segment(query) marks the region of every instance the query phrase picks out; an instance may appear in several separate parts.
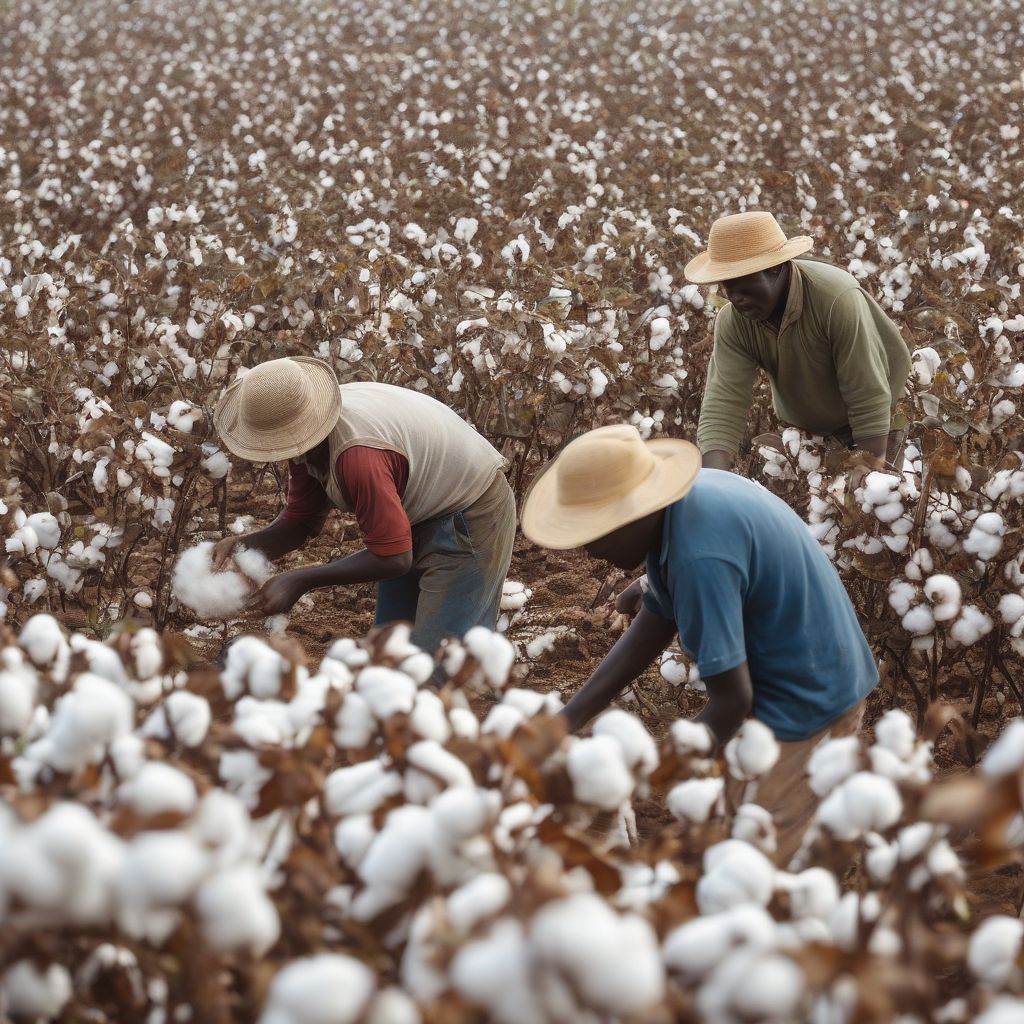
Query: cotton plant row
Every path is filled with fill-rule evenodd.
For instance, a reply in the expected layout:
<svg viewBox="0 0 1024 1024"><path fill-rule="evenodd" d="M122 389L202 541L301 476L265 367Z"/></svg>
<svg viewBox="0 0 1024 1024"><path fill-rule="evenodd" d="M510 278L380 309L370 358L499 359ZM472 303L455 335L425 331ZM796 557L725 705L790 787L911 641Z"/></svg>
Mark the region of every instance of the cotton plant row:
<svg viewBox="0 0 1024 1024"><path fill-rule="evenodd" d="M1020 814L1021 722L1015 719L985 757L978 776L940 785L931 779L931 750L902 711L890 711L875 724L873 741L852 737L824 742L810 759L809 782L822 804L790 870L775 866L776 824L757 803L758 779L774 766L780 748L767 728L751 720L717 757L705 726L680 719L658 743L635 716L617 708L598 717L589 736L568 737L557 716L560 698L509 685L513 648L502 636L478 628L441 652L442 687L430 686L435 661L412 646L401 626L358 643L339 639L313 670L295 642L241 637L229 647L220 670L186 673L160 635L148 628L100 642L64 632L51 616L36 615L0 649L1 920L24 952L4 963L0 1006L15 1019L54 1020L71 1004L115 1013L96 979L120 974L137 1013L230 1013L217 991L215 963L235 963L234 998L250 1019L297 1024L331 1021L422 1021L458 1007L495 1021L624 1020L650 1013L706 1021L845 1021L880 1008L910 1020L991 1020L1021 1007L1021 926L1011 917L974 921L963 891L972 852L953 849L951 828L992 822L978 856L1016 858L1024 833ZM635 807L662 801L673 823L637 838ZM966 969L969 984L952 996L927 983L934 964ZM882 969L896 957L919 979L909 987ZM254 957L271 969L261 984L246 966ZM960 938L953 944L931 929L939 918ZM851 864L858 884L842 891Z"/></svg>

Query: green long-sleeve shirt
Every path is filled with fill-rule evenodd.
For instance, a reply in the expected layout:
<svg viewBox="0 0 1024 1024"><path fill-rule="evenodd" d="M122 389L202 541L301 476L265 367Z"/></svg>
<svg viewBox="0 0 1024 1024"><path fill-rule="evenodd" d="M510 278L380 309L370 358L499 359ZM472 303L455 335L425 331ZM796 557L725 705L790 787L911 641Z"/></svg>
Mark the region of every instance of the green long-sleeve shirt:
<svg viewBox="0 0 1024 1024"><path fill-rule="evenodd" d="M751 403L754 378L759 367L769 375L775 412L781 420L815 434L828 435L849 424L856 442L889 432L893 408L903 391L911 365L910 352L898 329L852 275L831 265L809 260L794 260L787 302L780 329L744 318L729 304L722 308L715 321L714 341L698 428L698 444L702 453L718 449L737 455Z"/></svg>

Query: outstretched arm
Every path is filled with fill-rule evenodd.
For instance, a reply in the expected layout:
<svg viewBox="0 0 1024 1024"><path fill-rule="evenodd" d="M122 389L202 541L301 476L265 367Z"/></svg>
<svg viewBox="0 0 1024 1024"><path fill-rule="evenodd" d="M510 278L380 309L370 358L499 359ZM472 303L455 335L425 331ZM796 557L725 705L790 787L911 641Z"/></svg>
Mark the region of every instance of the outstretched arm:
<svg viewBox="0 0 1024 1024"><path fill-rule="evenodd" d="M619 639L584 685L572 698L561 713L567 719L570 731L575 731L608 706L614 698L641 674L672 640L676 633L676 625L642 606L631 625Z"/></svg>

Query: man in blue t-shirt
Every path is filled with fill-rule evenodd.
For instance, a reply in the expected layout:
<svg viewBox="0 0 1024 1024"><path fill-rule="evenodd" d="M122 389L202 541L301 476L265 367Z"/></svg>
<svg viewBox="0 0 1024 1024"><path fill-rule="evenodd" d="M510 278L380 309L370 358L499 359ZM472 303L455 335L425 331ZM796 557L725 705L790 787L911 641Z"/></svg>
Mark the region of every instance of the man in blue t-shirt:
<svg viewBox="0 0 1024 1024"><path fill-rule="evenodd" d="M807 757L823 736L857 731L865 697L879 681L876 666L840 577L795 511L760 485L724 471L700 468L700 453L690 443L669 438L643 442L634 427L620 425L596 429L570 443L534 482L522 513L523 534L539 545L557 549L584 547L589 554L627 570L646 562L649 589L635 620L563 711L572 731L581 727L635 680L678 634L684 649L695 659L709 698L696 720L706 724L719 745L726 743L750 714L772 728L783 749L776 770L758 786L758 802L776 813L780 860L791 853L814 809L804 773Z"/></svg>

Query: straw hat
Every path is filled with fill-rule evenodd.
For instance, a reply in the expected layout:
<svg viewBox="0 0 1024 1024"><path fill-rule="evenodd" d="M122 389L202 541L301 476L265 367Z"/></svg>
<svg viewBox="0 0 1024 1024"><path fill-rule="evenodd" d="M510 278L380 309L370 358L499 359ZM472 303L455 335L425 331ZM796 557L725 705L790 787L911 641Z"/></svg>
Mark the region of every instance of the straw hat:
<svg viewBox="0 0 1024 1024"><path fill-rule="evenodd" d="M268 361L258 365L230 385L219 402L214 414L214 423L226 447L237 456L254 462L268 462L294 458L313 448L332 432L341 414L341 399L338 381L332 368L322 361L308 357L292 357Z"/></svg>
<svg viewBox="0 0 1024 1024"><path fill-rule="evenodd" d="M594 429L571 442L535 479L525 500L521 520L523 533L535 544L550 549L578 548L671 504L689 492L701 467L700 451L688 441L664 438L644 442L636 428L625 423Z"/></svg>
<svg viewBox="0 0 1024 1024"><path fill-rule="evenodd" d="M686 279L695 283L714 283L733 279L774 267L810 250L814 241L808 236L798 236L788 240L773 215L767 212L746 212L720 218L711 227L708 249L690 261L684 271Z"/></svg>

